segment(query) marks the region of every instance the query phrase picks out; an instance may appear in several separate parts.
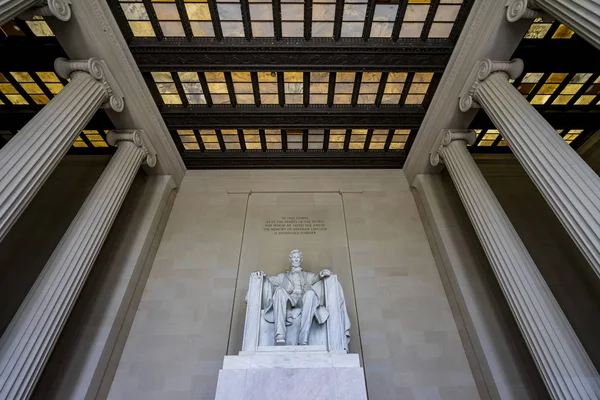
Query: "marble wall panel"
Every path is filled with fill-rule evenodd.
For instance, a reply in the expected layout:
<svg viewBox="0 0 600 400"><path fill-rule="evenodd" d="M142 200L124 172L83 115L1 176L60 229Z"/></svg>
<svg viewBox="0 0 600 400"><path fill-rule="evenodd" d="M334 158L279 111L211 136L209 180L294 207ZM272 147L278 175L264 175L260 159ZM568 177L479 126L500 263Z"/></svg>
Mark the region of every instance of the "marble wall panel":
<svg viewBox="0 0 600 400"><path fill-rule="evenodd" d="M305 252L305 268L316 273L327 266L340 275L347 299L356 296L356 306L348 305L354 327L360 334L360 348L352 351L362 354L368 392L371 399L477 399L474 381L413 199L402 170L241 170L237 171L187 171L161 243L110 393L110 399L215 399L218 372L227 352L233 353L241 343L240 318L249 271L261 268L271 274L287 268L287 253L296 246ZM265 218L285 212L307 212L328 218L328 234L297 239L268 236L262 230Z"/></svg>
<svg viewBox="0 0 600 400"><path fill-rule="evenodd" d="M246 306L243 300L248 288L248 281L251 271L262 270L271 276L290 270L288 258L289 252L297 247L304 253L303 267L306 271L317 273L324 269L328 269L337 274L344 291L347 309L353 325L351 329L351 352L360 353L360 340L357 325L356 309L343 210L341 193L251 193L249 198L236 292L233 317L228 350L228 355L236 355L241 349ZM308 231L301 233L288 233L284 231L265 230L265 224L269 221L293 221L307 221L299 218L308 218L308 221L322 221L326 230Z"/></svg>

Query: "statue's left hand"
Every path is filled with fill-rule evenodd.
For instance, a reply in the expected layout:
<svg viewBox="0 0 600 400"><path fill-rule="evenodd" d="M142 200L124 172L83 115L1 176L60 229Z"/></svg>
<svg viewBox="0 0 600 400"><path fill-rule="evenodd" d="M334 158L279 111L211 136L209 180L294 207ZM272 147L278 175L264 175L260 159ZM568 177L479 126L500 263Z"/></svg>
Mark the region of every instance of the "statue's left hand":
<svg viewBox="0 0 600 400"><path fill-rule="evenodd" d="M331 271L327 269L325 269L321 271L319 275L320 275L321 279L322 278L328 277L332 275Z"/></svg>

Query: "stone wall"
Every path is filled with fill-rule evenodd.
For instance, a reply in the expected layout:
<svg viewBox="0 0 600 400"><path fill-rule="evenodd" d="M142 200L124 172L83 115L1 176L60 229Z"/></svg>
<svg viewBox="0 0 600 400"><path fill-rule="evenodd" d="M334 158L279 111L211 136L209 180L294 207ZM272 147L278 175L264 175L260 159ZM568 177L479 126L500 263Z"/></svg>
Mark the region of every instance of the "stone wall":
<svg viewBox="0 0 600 400"><path fill-rule="evenodd" d="M373 399L472 399L479 398L415 203L401 170L346 170L311 171L273 170L269 171L188 171L178 194L144 292L109 395L111 399L143 398L148 399L214 399L218 372L225 354L235 354L241 345L241 325L249 270L260 269L273 273L286 270L288 251L298 246L305 254L305 268L313 273L327 267L341 277L353 326L352 352L361 354L369 396ZM309 233L284 234L270 228L285 220L310 221Z"/></svg>

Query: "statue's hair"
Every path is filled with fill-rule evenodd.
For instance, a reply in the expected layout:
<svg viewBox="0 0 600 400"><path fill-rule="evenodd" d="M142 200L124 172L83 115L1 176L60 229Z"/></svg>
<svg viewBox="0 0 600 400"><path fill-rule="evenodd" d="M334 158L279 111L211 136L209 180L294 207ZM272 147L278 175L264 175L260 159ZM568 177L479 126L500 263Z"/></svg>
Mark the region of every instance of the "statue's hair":
<svg viewBox="0 0 600 400"><path fill-rule="evenodd" d="M301 259L302 257L303 259L303 254L300 250L296 249L295 249L291 251L289 255L289 258L291 258L291 255L294 253L298 253Z"/></svg>

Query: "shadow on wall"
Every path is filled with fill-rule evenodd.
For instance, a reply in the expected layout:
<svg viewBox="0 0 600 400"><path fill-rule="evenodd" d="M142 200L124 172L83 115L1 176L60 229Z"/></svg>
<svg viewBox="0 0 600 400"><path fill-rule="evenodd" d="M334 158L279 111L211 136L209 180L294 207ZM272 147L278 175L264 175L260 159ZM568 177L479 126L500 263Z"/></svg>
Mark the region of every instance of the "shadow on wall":
<svg viewBox="0 0 600 400"><path fill-rule="evenodd" d="M97 180L111 157L101 157L68 157L63 160L51 175L6 237L0 244L0 315L0 335L4 332L33 284Z"/></svg>

